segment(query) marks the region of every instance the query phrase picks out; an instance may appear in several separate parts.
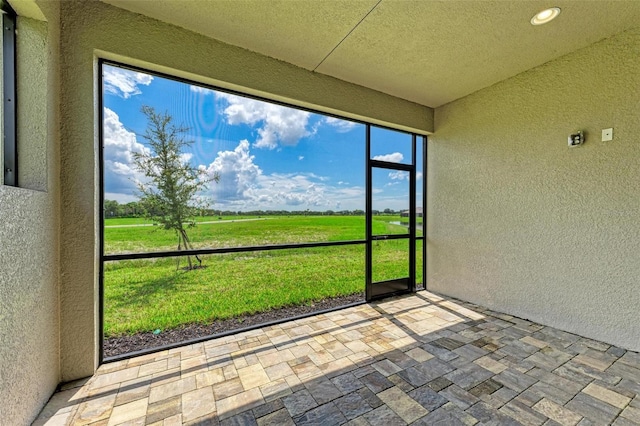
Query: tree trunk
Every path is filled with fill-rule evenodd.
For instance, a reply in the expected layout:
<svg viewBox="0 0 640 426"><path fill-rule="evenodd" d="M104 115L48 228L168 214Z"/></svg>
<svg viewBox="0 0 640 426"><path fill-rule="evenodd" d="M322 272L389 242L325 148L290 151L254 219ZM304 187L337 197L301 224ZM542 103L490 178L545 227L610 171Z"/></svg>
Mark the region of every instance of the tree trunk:
<svg viewBox="0 0 640 426"><path fill-rule="evenodd" d="M178 245L177 250L180 251L181 251L181 240L182 240L180 235L178 235ZM176 271L179 270L180 261L180 257L179 255L176 259L177 264L176 265Z"/></svg>
<svg viewBox="0 0 640 426"><path fill-rule="evenodd" d="M186 232L186 230L182 230L183 236L183 240L185 244L185 247L189 247L187 248L193 250L193 247ZM202 262L201 258L197 255L194 256L198 262L198 266L199 268L202 264Z"/></svg>

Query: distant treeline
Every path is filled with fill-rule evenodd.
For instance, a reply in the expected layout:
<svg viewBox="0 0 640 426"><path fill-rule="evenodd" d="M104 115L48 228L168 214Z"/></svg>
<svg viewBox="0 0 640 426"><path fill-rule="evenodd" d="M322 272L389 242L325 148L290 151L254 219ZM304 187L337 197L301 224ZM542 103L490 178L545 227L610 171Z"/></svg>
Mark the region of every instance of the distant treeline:
<svg viewBox="0 0 640 426"><path fill-rule="evenodd" d="M330 210L319 211L306 209L307 210L296 210L292 211L286 210L264 210L236 211L213 209L201 209L200 216L234 216L238 215L251 216L279 216L302 215L327 215L350 216L356 216L365 214L364 210L342 210L338 211ZM146 217L147 213L143 205L138 202L130 202L125 204L121 204L114 200L104 200L104 212L105 218ZM389 209L382 210L384 211L373 210L373 215L398 215L402 212Z"/></svg>

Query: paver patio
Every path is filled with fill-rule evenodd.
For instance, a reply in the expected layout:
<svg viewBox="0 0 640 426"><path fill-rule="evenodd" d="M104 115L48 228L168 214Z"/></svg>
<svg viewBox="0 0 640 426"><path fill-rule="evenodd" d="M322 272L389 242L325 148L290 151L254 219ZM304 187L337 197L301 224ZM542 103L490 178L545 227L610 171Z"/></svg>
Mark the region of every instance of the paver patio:
<svg viewBox="0 0 640 426"><path fill-rule="evenodd" d="M49 401L34 425L181 425L335 425L472 425L476 424L535 425L640 425L640 354L424 291L416 294L372 303L104 365L91 378L64 385Z"/></svg>

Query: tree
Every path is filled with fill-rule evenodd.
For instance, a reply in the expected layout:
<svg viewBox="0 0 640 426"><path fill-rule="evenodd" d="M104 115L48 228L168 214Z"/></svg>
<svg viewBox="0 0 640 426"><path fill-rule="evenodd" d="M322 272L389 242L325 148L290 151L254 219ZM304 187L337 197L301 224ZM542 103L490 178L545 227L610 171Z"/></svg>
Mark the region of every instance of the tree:
<svg viewBox="0 0 640 426"><path fill-rule="evenodd" d="M105 218L114 217L117 215L118 206L118 202L114 200L104 200L104 214Z"/></svg>
<svg viewBox="0 0 640 426"><path fill-rule="evenodd" d="M176 126L168 113L157 113L152 106L142 106L141 110L148 120L147 128L143 137L147 142L149 149L142 152L133 153L134 164L137 170L144 174L145 181L137 183L141 204L147 217L163 226L166 230L174 230L178 238L178 250L193 248L185 229L195 226L194 218L199 210L206 207L206 201L197 196L200 191L204 190L209 182L219 180L219 176L208 177L205 171L192 166L183 156L185 149L194 143L184 139L184 135L189 129L183 126ZM200 267L203 262L197 255L198 266L193 265L191 256L187 256L188 270ZM177 268L180 261L178 257Z"/></svg>

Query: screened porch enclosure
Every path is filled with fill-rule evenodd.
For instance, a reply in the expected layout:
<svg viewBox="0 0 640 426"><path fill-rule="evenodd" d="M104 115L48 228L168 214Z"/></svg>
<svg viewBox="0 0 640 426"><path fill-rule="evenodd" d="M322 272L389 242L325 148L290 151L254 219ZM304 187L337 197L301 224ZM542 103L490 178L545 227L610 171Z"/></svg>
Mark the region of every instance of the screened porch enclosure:
<svg viewBox="0 0 640 426"><path fill-rule="evenodd" d="M114 62L101 61L101 186L101 280L102 357L108 360L200 340L219 335L422 289L425 275L423 225L426 210L423 178L426 155L426 137L333 116L202 85ZM130 81L137 88L127 93L118 81ZM188 194L184 186L198 187Z"/></svg>

